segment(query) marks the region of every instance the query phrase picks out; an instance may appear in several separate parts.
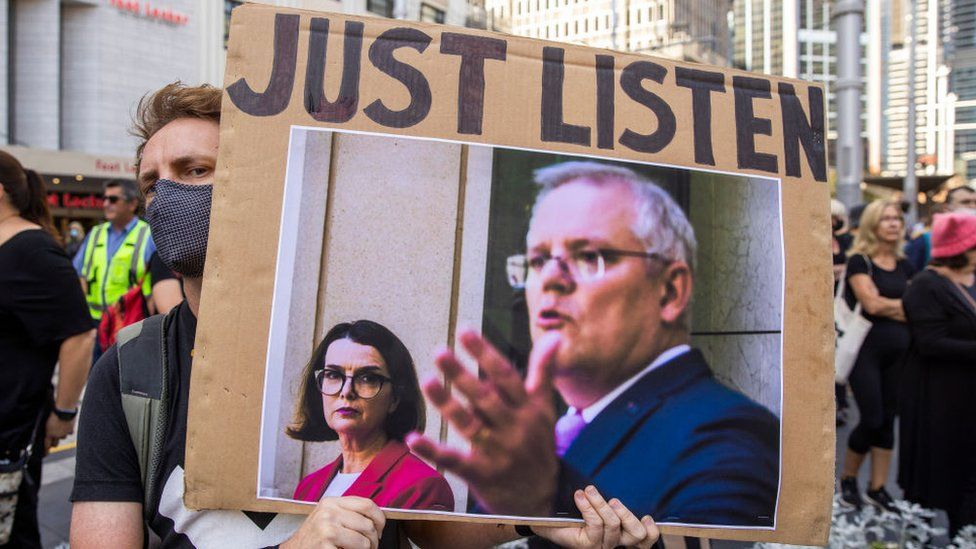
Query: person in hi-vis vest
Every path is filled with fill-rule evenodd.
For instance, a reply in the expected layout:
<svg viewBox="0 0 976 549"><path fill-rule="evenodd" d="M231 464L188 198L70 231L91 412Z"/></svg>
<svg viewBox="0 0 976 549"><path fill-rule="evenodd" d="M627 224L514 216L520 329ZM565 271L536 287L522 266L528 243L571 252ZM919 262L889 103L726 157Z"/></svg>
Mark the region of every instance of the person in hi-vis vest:
<svg viewBox="0 0 976 549"><path fill-rule="evenodd" d="M152 288L148 268L149 260L155 249L148 224L136 216L140 198L136 184L129 180L110 180L105 184L103 198L103 210L107 221L93 228L76 254L73 261L87 299L91 315L96 327L105 309L113 304L133 286L142 281L144 294L148 297Z"/></svg>

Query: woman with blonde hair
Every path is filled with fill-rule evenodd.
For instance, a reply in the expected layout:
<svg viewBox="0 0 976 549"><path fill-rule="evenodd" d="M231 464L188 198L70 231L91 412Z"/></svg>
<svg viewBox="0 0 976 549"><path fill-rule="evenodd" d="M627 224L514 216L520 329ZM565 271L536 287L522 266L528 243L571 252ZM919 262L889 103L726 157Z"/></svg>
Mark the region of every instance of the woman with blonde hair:
<svg viewBox="0 0 976 549"><path fill-rule="evenodd" d="M892 499L884 487L889 471L894 441L894 423L897 407L897 395L901 374L901 364L910 340L901 299L915 271L902 253L904 241L904 219L898 202L876 200L865 208L860 221L860 229L851 248L845 274L845 297L852 308L857 301L861 304L864 316L873 324L862 345L848 380L859 410L859 422L849 436L840 484L842 506L860 508L863 501L857 483L858 472L869 453L871 458L870 482L865 495L866 501L882 510L895 511Z"/></svg>

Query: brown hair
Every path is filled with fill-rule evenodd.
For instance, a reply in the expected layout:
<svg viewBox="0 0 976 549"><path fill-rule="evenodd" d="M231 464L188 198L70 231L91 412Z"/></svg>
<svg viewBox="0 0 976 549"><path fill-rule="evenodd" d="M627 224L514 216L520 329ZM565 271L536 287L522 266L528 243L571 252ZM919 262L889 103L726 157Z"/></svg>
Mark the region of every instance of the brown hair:
<svg viewBox="0 0 976 549"><path fill-rule="evenodd" d="M386 418L384 428L388 437L402 441L407 434L413 431L423 431L426 424L426 408L417 377L414 362L408 350L399 338L383 325L369 320L359 320L354 322L337 324L326 335L313 352L312 357L303 370L301 386L293 424L286 428L286 434L293 439L307 441L330 441L339 439L338 433L329 427L324 417L322 397L314 378L315 370L325 365L325 356L331 343L341 339L348 339L358 344L373 347L382 357L390 372L394 397L398 400L397 410Z"/></svg>
<svg viewBox="0 0 976 549"><path fill-rule="evenodd" d="M23 219L39 225L55 239L60 244L60 236L54 227L48 206L46 188L42 178L34 170L24 169L22 165L15 157L4 151L0 151L0 182L12 205Z"/></svg>
<svg viewBox="0 0 976 549"><path fill-rule="evenodd" d="M943 267L955 270L959 270L963 269L969 265L969 259L966 254L971 250L967 250L959 254L953 256L941 258L931 258L928 265Z"/></svg>
<svg viewBox="0 0 976 549"><path fill-rule="evenodd" d="M140 140L136 150L136 173L138 174L143 150L149 139L170 122L183 118L194 118L212 121L219 124L222 89L206 84L194 87L187 86L180 81L176 81L142 97L136 109L131 133Z"/></svg>

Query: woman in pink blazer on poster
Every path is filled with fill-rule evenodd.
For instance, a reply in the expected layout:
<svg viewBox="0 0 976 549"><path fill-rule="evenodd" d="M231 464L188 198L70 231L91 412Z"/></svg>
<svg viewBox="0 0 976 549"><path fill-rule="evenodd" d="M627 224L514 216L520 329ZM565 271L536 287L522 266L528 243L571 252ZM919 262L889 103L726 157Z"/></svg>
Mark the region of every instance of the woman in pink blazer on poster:
<svg viewBox="0 0 976 549"><path fill-rule="evenodd" d="M426 413L413 361L404 344L384 326L367 319L350 323L341 323L332 328L315 350L303 373L302 387L294 424L287 429L289 437L306 441L339 441L343 452L334 461L304 477L295 490L294 499L306 501L317 501L325 496L358 496L370 498L381 507L421 510L454 511L454 497L449 485L443 476L409 451L402 439L408 432L424 430Z"/></svg>

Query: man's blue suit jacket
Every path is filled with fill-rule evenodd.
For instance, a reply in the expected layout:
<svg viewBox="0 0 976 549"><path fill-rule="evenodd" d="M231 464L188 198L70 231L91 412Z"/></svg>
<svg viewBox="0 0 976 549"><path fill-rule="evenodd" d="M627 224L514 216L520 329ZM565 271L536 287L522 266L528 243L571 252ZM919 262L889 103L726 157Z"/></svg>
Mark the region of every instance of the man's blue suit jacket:
<svg viewBox="0 0 976 549"><path fill-rule="evenodd" d="M766 409L715 380L702 354L697 350L691 350L649 372L608 406L580 433L563 458L556 507L557 514L573 514L572 492L593 483L606 498L617 497L638 516L649 514L659 523L750 526L773 526L779 479L779 420Z"/></svg>

